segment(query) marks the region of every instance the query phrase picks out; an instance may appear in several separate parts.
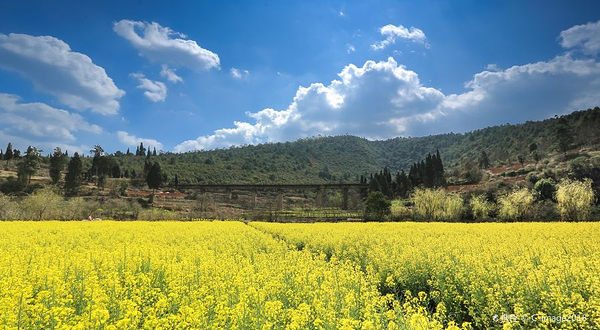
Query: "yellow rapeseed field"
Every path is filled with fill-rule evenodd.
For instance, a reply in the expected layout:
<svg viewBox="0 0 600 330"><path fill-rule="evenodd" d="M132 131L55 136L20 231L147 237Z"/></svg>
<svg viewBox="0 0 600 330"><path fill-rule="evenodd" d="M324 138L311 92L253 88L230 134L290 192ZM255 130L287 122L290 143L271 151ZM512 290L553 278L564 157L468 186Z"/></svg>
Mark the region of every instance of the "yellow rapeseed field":
<svg viewBox="0 0 600 330"><path fill-rule="evenodd" d="M600 224L443 224L439 223L341 224L283 224L227 222L53 222L0 222L0 329L391 329L552 328L593 329L599 327L600 285ZM544 316L563 316L584 314L585 320L557 322Z"/></svg>
<svg viewBox="0 0 600 330"><path fill-rule="evenodd" d="M394 303L379 294L374 279L367 276L349 262L328 261L309 252L291 249L284 243L239 222L195 222L191 223L165 222L0 222L0 329L291 329L363 329L403 328L400 315L390 308Z"/></svg>
<svg viewBox="0 0 600 330"><path fill-rule="evenodd" d="M252 223L251 225L282 239L301 250L308 250L341 260L349 260L363 269L365 273L377 275L381 293L392 293L401 304L406 314L420 308L420 315L427 314L429 319L446 324L451 321L461 324L468 321L474 328L485 329L493 328L516 329L600 329L600 223L499 223L477 224L427 223L380 223L294 224Z"/></svg>

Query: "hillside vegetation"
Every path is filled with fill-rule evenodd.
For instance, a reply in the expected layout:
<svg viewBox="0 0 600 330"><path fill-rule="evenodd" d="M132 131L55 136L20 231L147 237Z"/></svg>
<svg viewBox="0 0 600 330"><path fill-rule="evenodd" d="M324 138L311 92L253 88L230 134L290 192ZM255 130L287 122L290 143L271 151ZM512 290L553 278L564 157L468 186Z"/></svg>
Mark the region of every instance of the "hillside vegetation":
<svg viewBox="0 0 600 330"><path fill-rule="evenodd" d="M486 128L462 134L453 133L421 137L400 137L388 140L374 141L352 136L317 137L282 143L270 143L207 151L197 151L178 154L170 153L159 154L151 159L159 162L170 181L177 175L180 183L274 183L358 182L361 175L377 172L386 166L393 172L401 170L407 171L412 164L425 158L427 154L439 150L447 170L463 167L469 163L476 163L482 151L488 153L491 166L517 163L520 155L527 162L533 162L530 150L533 143L541 159L551 154L559 153L555 131L559 118L552 118L547 120L513 125L508 124ZM571 148L597 148L600 144L600 107L583 111L577 111L563 117L569 125L573 138ZM142 173L146 156L124 155L116 158L122 169ZM86 157L83 164L86 168L91 166L91 158Z"/></svg>

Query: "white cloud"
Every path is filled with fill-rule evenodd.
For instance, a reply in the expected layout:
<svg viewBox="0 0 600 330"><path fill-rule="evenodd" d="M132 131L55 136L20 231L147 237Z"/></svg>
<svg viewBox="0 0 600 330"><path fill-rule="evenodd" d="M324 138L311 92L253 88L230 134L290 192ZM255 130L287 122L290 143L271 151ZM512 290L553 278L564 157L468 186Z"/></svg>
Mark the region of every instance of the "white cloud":
<svg viewBox="0 0 600 330"><path fill-rule="evenodd" d="M592 54L596 54L600 53L600 21L587 23L588 24L574 26L560 33L561 46L565 48L580 48L582 52L589 55Z"/></svg>
<svg viewBox="0 0 600 330"><path fill-rule="evenodd" d="M231 68L230 71L231 76L236 79L243 79L247 78L250 74L251 73L247 70L244 70L235 68Z"/></svg>
<svg viewBox="0 0 600 330"><path fill-rule="evenodd" d="M339 78L326 85L317 82L307 87L300 87L290 105L284 110L265 109L255 113L247 113L249 120L245 122L236 121L233 128L219 129L212 134L184 142L175 147L175 151L218 148L244 144L293 140L320 134L329 135L351 134L374 139L380 139L401 136L419 136L451 132L462 132L492 125L544 119L553 115L596 106L600 104L600 63L594 58L575 58L568 54L556 56L552 60L515 66L503 70L494 66L495 71L483 71L476 74L465 86L466 92L446 95L439 90L422 84L416 72L409 70L391 58L380 62L368 61L361 67L350 64L339 73Z"/></svg>
<svg viewBox="0 0 600 330"><path fill-rule="evenodd" d="M356 51L355 46L354 46L351 44L346 44L347 48L347 53L349 54Z"/></svg>
<svg viewBox="0 0 600 330"><path fill-rule="evenodd" d="M152 61L170 65L172 67L186 67L196 71L207 70L213 68L220 69L220 64L219 55L201 47L194 40L186 39L186 35L174 31L167 27L163 27L155 22L150 23L128 20L122 20L114 23L113 28L116 33L130 42L138 51L140 55L146 57Z"/></svg>
<svg viewBox="0 0 600 330"><path fill-rule="evenodd" d="M137 86L137 88L144 89L144 95L150 100L155 103L160 101L164 101L167 96L167 86L163 83L159 81L154 81L147 78L141 73L132 73L131 76L139 80L140 85Z"/></svg>
<svg viewBox="0 0 600 330"><path fill-rule="evenodd" d="M170 82L172 83L183 82L183 79L175 73L175 70L171 69L167 66L166 65L162 65L162 69L161 70L160 75L165 78Z"/></svg>
<svg viewBox="0 0 600 330"><path fill-rule="evenodd" d="M148 147L155 148L158 150L163 150L163 144L158 141L154 139L144 138L139 138L124 131L118 131L117 134L119 141L128 146L139 146L142 142L146 148L150 148Z"/></svg>
<svg viewBox="0 0 600 330"><path fill-rule="evenodd" d="M71 51L69 45L59 39L49 36L32 36L24 34L12 34L6 35L0 33L0 68L15 72L32 81L35 87L41 91L54 95L61 103L74 109L81 110L89 109L94 112L106 115L118 113L119 108L119 100L125 93L117 87L102 67L98 66L86 55Z"/></svg>
<svg viewBox="0 0 600 330"><path fill-rule="evenodd" d="M408 29L401 25L396 26L389 24L380 28L380 32L382 36L387 38L374 44L370 46L374 50L381 50L385 48L389 45L395 43L397 38L406 39L416 43L424 45L426 47L430 47L426 42L426 37L423 31L417 28L413 27Z"/></svg>
<svg viewBox="0 0 600 330"><path fill-rule="evenodd" d="M20 97L16 95L0 93L0 113L1 119L0 123L2 135L11 137L10 141L14 144L20 141L21 148L29 145L33 145L50 150L56 146L60 146L63 150L68 146L68 150L79 150L68 143L77 142L76 132L81 132L97 134L102 133L102 128L97 125L88 123L81 115L64 110L55 108L43 103L22 103Z"/></svg>

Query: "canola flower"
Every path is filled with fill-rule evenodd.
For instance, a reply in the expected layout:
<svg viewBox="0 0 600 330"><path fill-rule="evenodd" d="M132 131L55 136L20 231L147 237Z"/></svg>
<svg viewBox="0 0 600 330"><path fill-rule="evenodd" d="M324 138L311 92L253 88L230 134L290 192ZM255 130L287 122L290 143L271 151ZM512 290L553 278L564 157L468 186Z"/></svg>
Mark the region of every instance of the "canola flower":
<svg viewBox="0 0 600 330"><path fill-rule="evenodd" d="M226 222L0 222L0 329L448 329L599 329L600 315L600 223L459 224L435 223L285 224Z"/></svg>
<svg viewBox="0 0 600 330"><path fill-rule="evenodd" d="M476 224L428 223L374 223L294 224L250 223L254 227L281 239L301 250L308 250L336 260L348 260L357 265L367 274L372 274L378 278L380 293L394 296L395 308L404 313L410 327L424 329L443 326L454 329L457 325L482 329L600 329L600 223L498 223Z"/></svg>
<svg viewBox="0 0 600 330"><path fill-rule="evenodd" d="M0 222L0 329L409 329L401 313L393 308L394 302L392 296L383 296L377 291L376 279L364 273L349 261L330 259L309 252L292 249L285 243L240 222L101 222Z"/></svg>

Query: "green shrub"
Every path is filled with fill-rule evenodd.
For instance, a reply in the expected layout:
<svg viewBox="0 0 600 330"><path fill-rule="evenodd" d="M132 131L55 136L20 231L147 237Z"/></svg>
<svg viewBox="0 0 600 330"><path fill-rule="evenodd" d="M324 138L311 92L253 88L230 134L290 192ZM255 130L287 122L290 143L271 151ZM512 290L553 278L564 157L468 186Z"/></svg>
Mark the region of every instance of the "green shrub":
<svg viewBox="0 0 600 330"><path fill-rule="evenodd" d="M535 185L539 180L540 179L536 173L532 172L527 175L526 179L531 185Z"/></svg>
<svg viewBox="0 0 600 330"><path fill-rule="evenodd" d="M60 218L61 205L63 200L63 198L50 187L37 190L23 200L21 204L23 219L40 221L43 220L55 220Z"/></svg>
<svg viewBox="0 0 600 330"><path fill-rule="evenodd" d="M534 191L537 193L540 200L550 200L554 198L554 196L556 189L556 184L554 180L549 178L545 178L540 180L536 183L534 187Z"/></svg>
<svg viewBox="0 0 600 330"><path fill-rule="evenodd" d="M410 208L403 204L403 202L398 200L393 200L391 206L391 217L395 220L407 219L410 218L412 213Z"/></svg>
<svg viewBox="0 0 600 330"><path fill-rule="evenodd" d="M515 190L503 196L498 199L499 207L499 213L498 215L501 220L510 221L522 220L527 215L534 200L533 195L529 189L525 188L520 188L522 189Z"/></svg>
<svg viewBox="0 0 600 330"><path fill-rule="evenodd" d="M0 220L19 220L21 217L21 211L18 203L10 197L0 193Z"/></svg>
<svg viewBox="0 0 600 330"><path fill-rule="evenodd" d="M443 220L452 221L459 221L464 212L463 200L460 195L453 193L448 193L442 189L435 190L431 189L416 189L413 193L411 198L414 204L414 213L419 218L431 221L439 221Z"/></svg>
<svg viewBox="0 0 600 330"><path fill-rule="evenodd" d="M486 200L486 197L483 195L479 195L477 196L473 196L469 202L469 205L471 209L472 213L474 219L479 221L484 220L489 218L491 214L494 210L494 204Z"/></svg>
<svg viewBox="0 0 600 330"><path fill-rule="evenodd" d="M557 208L563 221L583 221L588 220L590 215L592 206L595 201L595 196L591 184L591 180L587 179L583 181L574 181L567 179L560 182L556 191Z"/></svg>
<svg viewBox="0 0 600 330"><path fill-rule="evenodd" d="M386 198L384 194L378 191L370 192L365 201L364 206L365 219L374 220L384 220L385 217L391 214L391 202Z"/></svg>

